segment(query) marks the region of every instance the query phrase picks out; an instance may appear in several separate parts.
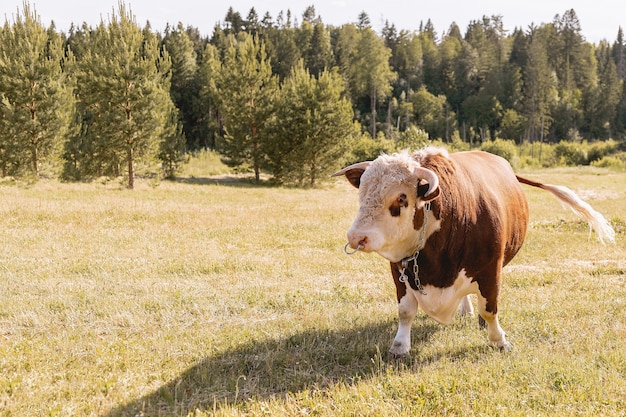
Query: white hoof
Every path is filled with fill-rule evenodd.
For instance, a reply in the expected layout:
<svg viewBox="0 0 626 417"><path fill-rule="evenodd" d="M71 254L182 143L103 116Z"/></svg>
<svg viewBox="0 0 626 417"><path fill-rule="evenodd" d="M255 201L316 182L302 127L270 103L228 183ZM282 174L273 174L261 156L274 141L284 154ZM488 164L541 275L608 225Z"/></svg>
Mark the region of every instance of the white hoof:
<svg viewBox="0 0 626 417"><path fill-rule="evenodd" d="M499 350L506 353L506 352L510 352L512 350L512 346L509 342L505 340L506 341L496 343L495 345L497 346Z"/></svg>
<svg viewBox="0 0 626 417"><path fill-rule="evenodd" d="M389 351L389 352L392 357L399 358L404 357L408 355L410 350L410 347L403 343L399 341L394 341Z"/></svg>

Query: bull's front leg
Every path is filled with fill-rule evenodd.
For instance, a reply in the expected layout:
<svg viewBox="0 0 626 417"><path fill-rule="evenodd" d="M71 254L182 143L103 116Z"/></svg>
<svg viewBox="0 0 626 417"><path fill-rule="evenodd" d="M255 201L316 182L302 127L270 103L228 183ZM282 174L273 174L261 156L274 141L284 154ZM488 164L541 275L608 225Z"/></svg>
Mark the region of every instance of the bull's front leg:
<svg viewBox="0 0 626 417"><path fill-rule="evenodd" d="M416 299L412 293L407 293L406 284L400 281L400 272L397 264L391 262L391 269L397 293L399 321L398 329L390 350L390 354L395 357L402 357L407 355L410 351L411 333L412 324L418 309L418 304Z"/></svg>
<svg viewBox="0 0 626 417"><path fill-rule="evenodd" d="M418 304L416 298L411 294L405 294L399 302L398 306L399 320L398 329L390 350L390 352L393 356L398 357L406 356L410 352L411 332L412 324L418 309Z"/></svg>

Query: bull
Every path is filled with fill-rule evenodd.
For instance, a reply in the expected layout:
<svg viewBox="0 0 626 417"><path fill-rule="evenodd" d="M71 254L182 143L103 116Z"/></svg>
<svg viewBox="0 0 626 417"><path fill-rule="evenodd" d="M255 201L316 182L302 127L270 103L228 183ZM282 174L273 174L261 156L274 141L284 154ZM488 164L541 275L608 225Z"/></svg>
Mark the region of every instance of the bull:
<svg viewBox="0 0 626 417"><path fill-rule="evenodd" d="M441 324L449 324L458 310L463 315L474 315L470 294L476 294L478 314L482 325L486 325L489 341L506 352L512 348L498 320L498 303L502 282L502 270L516 255L524 242L529 218L528 202L520 184L538 187L551 193L564 204L586 219L602 241L614 241L615 232L605 218L568 188L535 182L515 174L509 163L499 156L479 151L449 153L443 148L428 147L411 154L406 151L351 165L337 172L333 176L344 175L359 192L359 211L347 234L346 253L363 252L376 252L390 262L398 302L399 326L390 349L391 356L401 357L409 354L411 326L419 307L429 316Z"/></svg>

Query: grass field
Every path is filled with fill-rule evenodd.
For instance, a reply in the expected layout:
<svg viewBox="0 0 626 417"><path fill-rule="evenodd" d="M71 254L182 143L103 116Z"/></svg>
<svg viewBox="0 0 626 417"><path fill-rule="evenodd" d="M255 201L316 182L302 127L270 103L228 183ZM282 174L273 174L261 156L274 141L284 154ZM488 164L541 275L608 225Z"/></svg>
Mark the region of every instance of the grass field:
<svg viewBox="0 0 626 417"><path fill-rule="evenodd" d="M487 346L486 333L478 328L476 319L458 319L444 328L420 313L413 326L411 358L403 362L388 362L386 353L395 334L397 318L395 292L386 261L376 255L344 255L345 233L357 209L356 192L343 181L332 182L324 189L259 188L242 181L215 182L197 176L185 182L138 183L136 191L125 190L116 183L68 184L46 181L31 185L7 183L0 186L0 416L207 416L626 416L626 250L624 241L626 176L596 169L562 169L524 173L531 178L570 186L612 221L618 233L616 245L601 246L583 223L545 191L525 187L531 208L531 224L524 248L505 272L500 321L515 349L506 354Z"/></svg>

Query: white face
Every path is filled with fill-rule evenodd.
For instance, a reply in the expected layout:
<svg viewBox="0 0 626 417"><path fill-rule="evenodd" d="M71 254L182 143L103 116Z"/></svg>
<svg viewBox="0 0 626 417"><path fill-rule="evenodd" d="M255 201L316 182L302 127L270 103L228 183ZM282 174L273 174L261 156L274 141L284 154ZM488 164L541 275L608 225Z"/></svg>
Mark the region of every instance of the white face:
<svg viewBox="0 0 626 417"><path fill-rule="evenodd" d="M366 169L361 178L359 189L360 208L356 218L348 231L348 239L351 247L357 247L366 252L376 252L390 261L398 262L402 259L415 253L419 248L421 236L420 230L415 229L414 220L416 209L421 211L425 203L417 198L417 184L420 180L412 173L410 161L378 158ZM435 224L433 215L429 213L428 224L429 233ZM417 226L422 227L423 221Z"/></svg>

